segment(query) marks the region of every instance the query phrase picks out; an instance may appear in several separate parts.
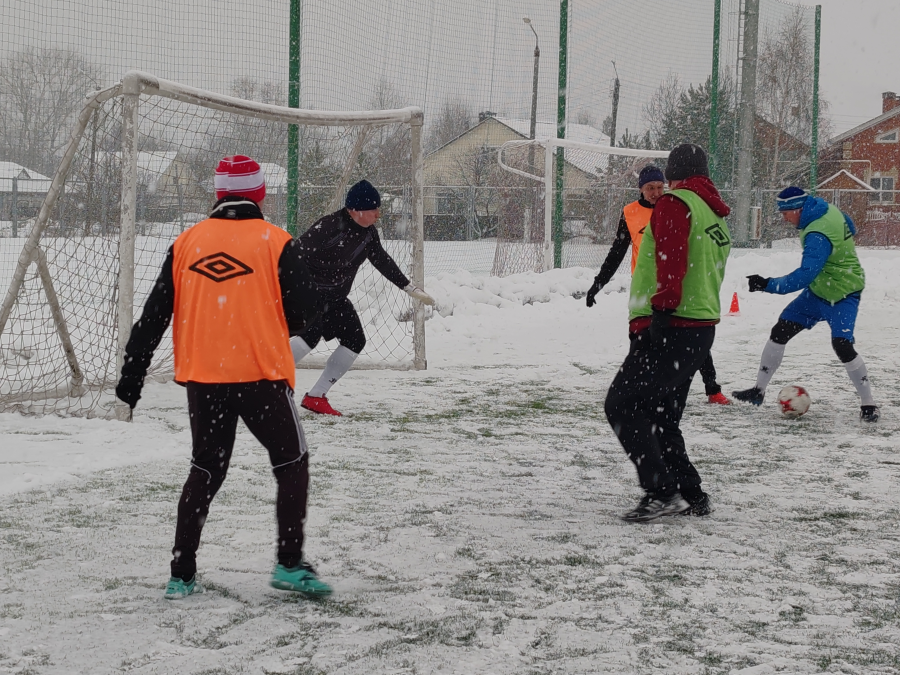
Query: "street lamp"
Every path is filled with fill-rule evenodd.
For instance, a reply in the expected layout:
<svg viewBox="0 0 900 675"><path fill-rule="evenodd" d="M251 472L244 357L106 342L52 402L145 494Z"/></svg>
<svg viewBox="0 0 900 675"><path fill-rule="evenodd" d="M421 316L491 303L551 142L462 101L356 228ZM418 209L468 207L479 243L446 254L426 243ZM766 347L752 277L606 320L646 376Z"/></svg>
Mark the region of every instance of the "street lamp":
<svg viewBox="0 0 900 675"><path fill-rule="evenodd" d="M531 113L530 132L530 139L534 141L536 134L536 119L537 105L538 83L540 50L539 46L538 37L530 18L526 16L523 21L532 31L535 37L533 85ZM532 174L534 173L534 147L532 144L529 149L529 167Z"/></svg>

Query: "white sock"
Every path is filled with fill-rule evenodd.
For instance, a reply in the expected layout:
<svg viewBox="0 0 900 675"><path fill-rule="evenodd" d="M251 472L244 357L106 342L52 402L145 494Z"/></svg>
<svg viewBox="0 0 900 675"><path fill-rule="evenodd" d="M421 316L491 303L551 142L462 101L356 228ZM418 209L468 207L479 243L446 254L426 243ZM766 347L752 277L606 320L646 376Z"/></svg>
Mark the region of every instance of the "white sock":
<svg viewBox="0 0 900 675"><path fill-rule="evenodd" d="M861 356L859 355L852 361L844 364L848 374L856 389L860 397L861 405L875 405L865 364Z"/></svg>
<svg viewBox="0 0 900 675"><path fill-rule="evenodd" d="M312 397L324 397L330 389L350 368L358 356L358 354L345 347L341 344L332 354L326 363L325 367L321 376L315 385L309 390L308 395Z"/></svg>
<svg viewBox="0 0 900 675"><path fill-rule="evenodd" d="M296 336L290 337L290 344L295 364L296 365L307 355L312 351L312 347L309 346L302 337Z"/></svg>
<svg viewBox="0 0 900 675"><path fill-rule="evenodd" d="M785 345L776 343L770 339L766 344L762 353L756 386L760 391L764 392L773 376L781 364L785 349Z"/></svg>

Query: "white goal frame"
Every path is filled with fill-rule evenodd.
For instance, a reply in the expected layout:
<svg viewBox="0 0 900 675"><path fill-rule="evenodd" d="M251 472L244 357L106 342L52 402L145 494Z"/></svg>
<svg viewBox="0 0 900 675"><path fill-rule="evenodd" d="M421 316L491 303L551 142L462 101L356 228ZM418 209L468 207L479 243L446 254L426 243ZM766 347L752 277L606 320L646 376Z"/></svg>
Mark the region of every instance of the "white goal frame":
<svg viewBox="0 0 900 675"><path fill-rule="evenodd" d="M558 148L580 149L600 154L652 158L667 158L670 151L661 151L615 147L601 144L592 144L557 138L535 140L514 140L503 143L498 149L498 164L503 170L522 177L542 183L544 187L544 231L543 260L545 272L554 268L554 252L552 232L552 221L555 185L554 165ZM540 176L509 166L503 160L503 150L528 146L542 147L544 151L544 175Z"/></svg>
<svg viewBox="0 0 900 675"><path fill-rule="evenodd" d="M39 400L81 395L86 387L79 360L40 243L65 183L80 142L92 117L104 102L114 98L122 99L122 188L120 208L119 265L117 321L116 373L121 372L125 349L135 317L134 296L136 202L138 177L137 160L139 134L138 117L140 96L160 96L206 108L263 120L298 125L360 127L359 139L363 139L371 129L383 125L401 123L409 126L411 141L411 278L415 285L424 288L423 150L422 137L424 115L422 109L417 107L375 111L321 111L292 108L250 101L192 87L157 77L141 71L132 70L127 72L120 82L98 91L87 98L77 120L36 220L18 258L12 279L0 308L0 336L4 332L30 266L35 263L70 373L68 387L46 392L29 400ZM423 304L413 298L413 369L421 370L427 367L425 348L425 313ZM331 204L339 204L352 168L362 148L359 140L351 152L340 183L335 186Z"/></svg>

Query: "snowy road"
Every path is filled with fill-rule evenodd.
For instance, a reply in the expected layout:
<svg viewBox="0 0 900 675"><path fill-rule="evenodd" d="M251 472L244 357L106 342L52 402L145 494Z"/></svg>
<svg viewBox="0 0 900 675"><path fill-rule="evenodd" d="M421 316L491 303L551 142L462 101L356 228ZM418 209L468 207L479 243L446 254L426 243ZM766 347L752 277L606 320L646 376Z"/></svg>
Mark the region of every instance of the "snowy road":
<svg viewBox="0 0 900 675"><path fill-rule="evenodd" d="M428 325L428 372L354 371L333 390L331 401L348 415L342 419L303 418L313 451L308 556L338 593L325 603L300 601L266 586L273 558L274 484L263 452L241 427L230 477L214 503L199 554L200 575L209 593L174 603L162 601L178 494L186 473L189 442L183 390L174 384L151 384L132 424L0 415L0 537L0 672L29 673L631 673L900 673L900 442L900 357L900 252L862 252L869 278L857 330L858 349L866 359L884 418L875 426L860 426L856 396L823 327L794 339L769 391L770 401L783 384L800 383L811 391L814 407L798 422L781 419L774 405L710 407L695 383L683 424L688 446L717 508L709 519L672 518L647 526L628 525L616 518L638 498L636 478L601 413L604 393L626 350L624 278L590 311L570 295L589 286L591 271L569 270L497 280L460 273L438 275L427 283L441 308ZM760 350L786 298L741 292L741 315L723 319L713 352L725 392L753 383ZM735 252L722 296L730 296L744 275L788 273L798 252ZM298 390L310 385L318 373L300 370Z"/></svg>

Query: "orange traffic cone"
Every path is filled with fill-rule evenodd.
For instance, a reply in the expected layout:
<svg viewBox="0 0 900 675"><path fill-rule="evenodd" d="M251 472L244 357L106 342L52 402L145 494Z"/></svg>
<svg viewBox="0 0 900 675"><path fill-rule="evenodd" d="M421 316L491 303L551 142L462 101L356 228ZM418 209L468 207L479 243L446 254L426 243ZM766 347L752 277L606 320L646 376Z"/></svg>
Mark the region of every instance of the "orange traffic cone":
<svg viewBox="0 0 900 675"><path fill-rule="evenodd" d="M731 315L736 315L740 313L738 297L736 291L733 295L732 300L728 314Z"/></svg>

